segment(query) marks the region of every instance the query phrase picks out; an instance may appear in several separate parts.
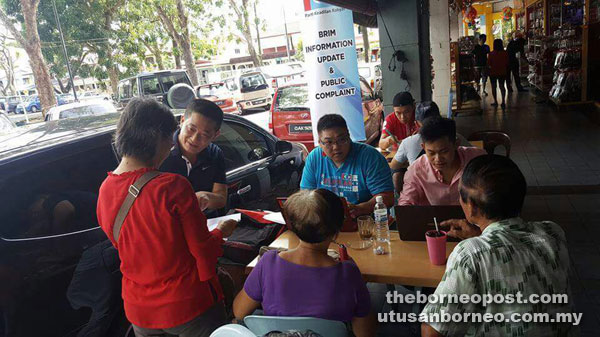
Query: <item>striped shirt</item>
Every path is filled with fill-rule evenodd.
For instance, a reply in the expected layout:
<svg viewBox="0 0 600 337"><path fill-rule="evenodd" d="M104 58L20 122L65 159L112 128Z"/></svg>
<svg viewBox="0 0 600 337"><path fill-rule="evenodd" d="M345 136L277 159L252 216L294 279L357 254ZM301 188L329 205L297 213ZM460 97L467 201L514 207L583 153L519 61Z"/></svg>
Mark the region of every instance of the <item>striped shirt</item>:
<svg viewBox="0 0 600 337"><path fill-rule="evenodd" d="M564 231L556 224L548 221L540 222L525 222L519 218L512 218L493 223L486 227L480 236L461 241L450 255L443 278L434 294L466 294L470 295L477 294L512 294L515 299L519 292L527 302L530 295L557 294L571 295L568 279L569 259ZM443 335L448 336L575 336L577 329L570 324L557 324L527 323L511 321L499 323L494 322L482 323L467 322L427 323ZM455 313L502 313L506 319L513 313L548 313L552 319L556 313L573 313L572 299L569 295L569 304L545 304L489 303L485 306L480 303L449 303L447 299L439 303L428 303L422 313L429 314L446 312L451 315Z"/></svg>

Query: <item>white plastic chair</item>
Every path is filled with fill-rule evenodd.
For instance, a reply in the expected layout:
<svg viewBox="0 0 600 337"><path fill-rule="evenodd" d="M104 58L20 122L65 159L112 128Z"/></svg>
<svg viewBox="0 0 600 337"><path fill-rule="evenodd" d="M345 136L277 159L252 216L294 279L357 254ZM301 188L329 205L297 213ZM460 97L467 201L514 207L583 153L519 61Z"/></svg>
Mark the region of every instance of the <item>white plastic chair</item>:
<svg viewBox="0 0 600 337"><path fill-rule="evenodd" d="M272 331L279 331L283 332L293 330L301 331L310 330L325 337L348 337L348 331L344 322L328 320L318 318L302 317L290 317L260 316L252 315L244 318L244 323L252 332L258 336L262 336Z"/></svg>
<svg viewBox="0 0 600 337"><path fill-rule="evenodd" d="M211 334L210 337L258 337L254 333L247 328L241 325L237 324L229 324L220 327Z"/></svg>

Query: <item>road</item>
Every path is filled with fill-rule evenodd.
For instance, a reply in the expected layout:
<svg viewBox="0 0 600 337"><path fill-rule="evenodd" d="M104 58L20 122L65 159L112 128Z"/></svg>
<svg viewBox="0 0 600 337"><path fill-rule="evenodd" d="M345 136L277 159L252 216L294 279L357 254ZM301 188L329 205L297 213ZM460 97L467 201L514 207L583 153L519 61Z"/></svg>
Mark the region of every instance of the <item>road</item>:
<svg viewBox="0 0 600 337"><path fill-rule="evenodd" d="M258 112L254 113L249 113L245 115L241 116L243 117L268 131L268 125L269 113L270 113L267 109L267 111Z"/></svg>

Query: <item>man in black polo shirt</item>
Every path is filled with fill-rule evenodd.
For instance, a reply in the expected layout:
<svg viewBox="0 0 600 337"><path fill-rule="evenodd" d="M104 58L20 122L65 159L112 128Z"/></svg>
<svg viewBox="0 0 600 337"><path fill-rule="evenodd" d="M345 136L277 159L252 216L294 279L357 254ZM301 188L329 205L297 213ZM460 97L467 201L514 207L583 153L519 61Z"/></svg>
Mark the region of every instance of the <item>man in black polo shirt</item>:
<svg viewBox="0 0 600 337"><path fill-rule="evenodd" d="M227 191L224 155L221 149L216 145L212 143L220 134L220 129L223 119L223 111L214 103L204 99L195 99L188 106L182 118L180 129L174 133L174 145L169 156L159 169L164 172L170 172L180 174L187 177L196 192L200 206L207 216L217 215L212 211L225 207L227 200Z"/></svg>

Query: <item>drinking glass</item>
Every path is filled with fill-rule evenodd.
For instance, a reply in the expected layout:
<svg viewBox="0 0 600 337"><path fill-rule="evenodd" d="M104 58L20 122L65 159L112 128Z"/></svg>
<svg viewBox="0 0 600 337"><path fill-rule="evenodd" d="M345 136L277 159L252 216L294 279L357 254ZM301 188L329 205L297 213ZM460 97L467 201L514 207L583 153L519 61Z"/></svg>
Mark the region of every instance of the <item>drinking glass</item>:
<svg viewBox="0 0 600 337"><path fill-rule="evenodd" d="M358 228L358 232L361 239L362 240L367 241L372 240L372 239L374 232L374 221L372 217L368 215L362 215L364 216L360 216L357 218Z"/></svg>

